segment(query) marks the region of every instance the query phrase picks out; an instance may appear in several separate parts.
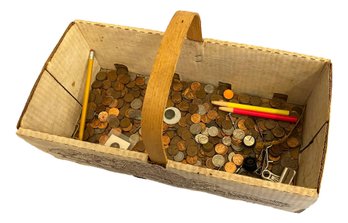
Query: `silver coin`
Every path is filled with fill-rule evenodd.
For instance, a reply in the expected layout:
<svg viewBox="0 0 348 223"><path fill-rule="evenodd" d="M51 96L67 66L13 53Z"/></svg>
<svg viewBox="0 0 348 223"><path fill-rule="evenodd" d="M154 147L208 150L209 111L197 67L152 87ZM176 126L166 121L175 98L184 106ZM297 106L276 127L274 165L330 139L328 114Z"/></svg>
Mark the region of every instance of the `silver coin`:
<svg viewBox="0 0 348 223"><path fill-rule="evenodd" d="M230 154L229 152L228 159L231 163L232 161L232 157L237 153L232 152Z"/></svg>
<svg viewBox="0 0 348 223"><path fill-rule="evenodd" d="M215 87L213 85L209 84L208 84L206 85L205 85L204 89L206 93L210 94L214 92Z"/></svg>
<svg viewBox="0 0 348 223"><path fill-rule="evenodd" d="M219 168L223 166L224 166L225 162L225 160L224 156L223 156L219 154L215 155L214 155L212 159L212 162L215 167Z"/></svg>
<svg viewBox="0 0 348 223"><path fill-rule="evenodd" d="M140 137L138 133L134 133L136 134L133 134L129 137L130 145L129 149L131 149L140 141Z"/></svg>
<svg viewBox="0 0 348 223"><path fill-rule="evenodd" d="M190 127L190 132L195 135L200 133L202 129L201 125L198 123L194 123L196 124L192 124Z"/></svg>
<svg viewBox="0 0 348 223"><path fill-rule="evenodd" d="M222 143L227 146L230 146L232 141L231 137L229 136L224 136L222 139Z"/></svg>
<svg viewBox="0 0 348 223"><path fill-rule="evenodd" d="M198 140L200 144L206 144L210 141L209 140L208 136L201 134L200 135L200 136Z"/></svg>
<svg viewBox="0 0 348 223"><path fill-rule="evenodd" d="M178 162L181 162L184 158L185 156L183 152L179 151L174 157L174 160Z"/></svg>
<svg viewBox="0 0 348 223"><path fill-rule="evenodd" d="M245 132L241 129L235 129L233 132L233 136L235 139L242 140L245 136Z"/></svg>
<svg viewBox="0 0 348 223"><path fill-rule="evenodd" d="M197 143L199 143L199 138L201 135L202 134L197 134L194 138Z"/></svg>
<svg viewBox="0 0 348 223"><path fill-rule="evenodd" d="M219 131L217 127L214 126L210 126L212 127L209 127L208 132L209 136L210 136L214 137L218 135Z"/></svg>
<svg viewBox="0 0 348 223"><path fill-rule="evenodd" d="M136 109L136 110L141 108L142 104L142 100L138 98L137 98L133 100L130 105L132 107L130 108Z"/></svg>
<svg viewBox="0 0 348 223"><path fill-rule="evenodd" d="M203 115L207 113L206 109L203 105L199 104L198 107L198 113L199 115Z"/></svg>
<svg viewBox="0 0 348 223"><path fill-rule="evenodd" d="M232 128L228 129L222 129L222 130L224 134L229 136L233 134L234 128L233 126Z"/></svg>

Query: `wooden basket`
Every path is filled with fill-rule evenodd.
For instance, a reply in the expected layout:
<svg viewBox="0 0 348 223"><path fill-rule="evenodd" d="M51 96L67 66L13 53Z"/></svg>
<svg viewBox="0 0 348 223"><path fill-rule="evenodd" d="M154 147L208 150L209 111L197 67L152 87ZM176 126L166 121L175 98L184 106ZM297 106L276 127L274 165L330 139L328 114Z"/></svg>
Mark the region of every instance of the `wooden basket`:
<svg viewBox="0 0 348 223"><path fill-rule="evenodd" d="M83 21L75 21L70 24L45 64L26 104L17 126L17 134L31 144L56 157L153 180L172 185L211 193L230 198L239 199L262 204L289 211L300 212L317 200L324 164L327 144L331 91L331 60L277 50L202 38L199 15L195 13L178 11L174 16L164 34L156 31ZM167 160L161 141L163 116L172 78L175 71L185 80L199 80L216 85L220 81L233 84L235 90L271 99L274 92L287 94L289 102L306 106L303 133L303 146L300 153L297 177L297 186L287 185L209 169ZM93 79L100 68L113 69L115 63L126 64L131 71L150 76L142 112L142 132L147 154L133 151L112 148L77 140L71 138L76 128L80 116L88 54L91 48L96 51L96 59L93 71Z"/></svg>

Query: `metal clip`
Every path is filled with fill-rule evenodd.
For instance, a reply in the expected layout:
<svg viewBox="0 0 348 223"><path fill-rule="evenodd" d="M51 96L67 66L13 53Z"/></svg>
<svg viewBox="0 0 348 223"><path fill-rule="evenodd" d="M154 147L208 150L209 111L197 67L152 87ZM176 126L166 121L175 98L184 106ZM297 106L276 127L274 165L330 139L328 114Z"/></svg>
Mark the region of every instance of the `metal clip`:
<svg viewBox="0 0 348 223"><path fill-rule="evenodd" d="M280 183L291 184L296 174L296 171L290 168L286 167L283 170L279 180Z"/></svg>
<svg viewBox="0 0 348 223"><path fill-rule="evenodd" d="M280 176L277 175L271 172L270 170L266 169L264 170L263 170L261 175L263 179L264 179L275 182L280 182Z"/></svg>

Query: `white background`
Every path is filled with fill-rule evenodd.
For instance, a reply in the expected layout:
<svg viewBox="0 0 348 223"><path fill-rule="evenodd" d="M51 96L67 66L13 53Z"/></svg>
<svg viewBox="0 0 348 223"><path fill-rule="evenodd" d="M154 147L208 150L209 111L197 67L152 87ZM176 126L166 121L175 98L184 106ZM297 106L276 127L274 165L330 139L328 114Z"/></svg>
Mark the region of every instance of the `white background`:
<svg viewBox="0 0 348 223"><path fill-rule="evenodd" d="M168 222L264 222L313 222L321 220L347 219L347 195L346 191L348 155L347 150L347 123L344 107L347 103L347 69L348 65L347 46L347 8L342 1L273 1L137 1L58 1L54 2L42 1L18 1L11 0L0 2L0 48L1 74L0 85L1 107L0 191L0 222L94 222L147 221L160 222L163 218ZM280 49L329 58L333 61L333 90L328 150L319 200L302 214L294 214L259 205L223 198L205 193L176 188L150 181L56 159L26 143L15 135L16 124L32 87L46 59L70 22L78 19L132 26L164 31L174 12L179 9L198 12L201 16L203 36L206 37Z"/></svg>

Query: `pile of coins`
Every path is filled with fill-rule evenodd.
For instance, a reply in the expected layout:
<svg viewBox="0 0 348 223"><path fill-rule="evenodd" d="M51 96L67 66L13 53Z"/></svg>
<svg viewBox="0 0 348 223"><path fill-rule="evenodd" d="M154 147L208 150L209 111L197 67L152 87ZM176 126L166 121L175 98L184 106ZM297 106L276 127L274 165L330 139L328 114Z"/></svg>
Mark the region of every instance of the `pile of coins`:
<svg viewBox="0 0 348 223"><path fill-rule="evenodd" d="M195 165L212 169L258 177L254 170L262 165L262 155L266 145L272 145L268 150L268 160L272 161L268 164L268 170L279 176L285 167L298 170L298 163L299 149L301 145L302 120L296 124L268 119L257 118L237 115L221 111L210 102L221 100L243 104L289 110L291 115L301 117L303 107L291 105L281 98L266 99L245 94L237 94L231 91L231 86L227 84L214 85L180 80L179 75L175 74L172 83L165 114L162 141L166 151L168 159L188 164ZM140 152L145 151L141 135L141 110L146 88L147 78L141 75L129 72L127 66L116 64L116 70L102 70L96 75L96 79L93 83L88 105L87 120L84 139L90 142L104 144L111 133L121 133L128 137L132 145L129 149Z"/></svg>
<svg viewBox="0 0 348 223"><path fill-rule="evenodd" d="M92 89L90 93L86 121L86 126L83 139L90 142L104 144L111 133L121 133L128 137L133 147L142 152L144 151L144 146L140 145L136 146L141 138L140 124L141 122L141 110L147 84L147 79L141 75L129 72L127 67L124 65L116 64L115 66L116 70L102 70L96 75L96 79L92 84Z"/></svg>

